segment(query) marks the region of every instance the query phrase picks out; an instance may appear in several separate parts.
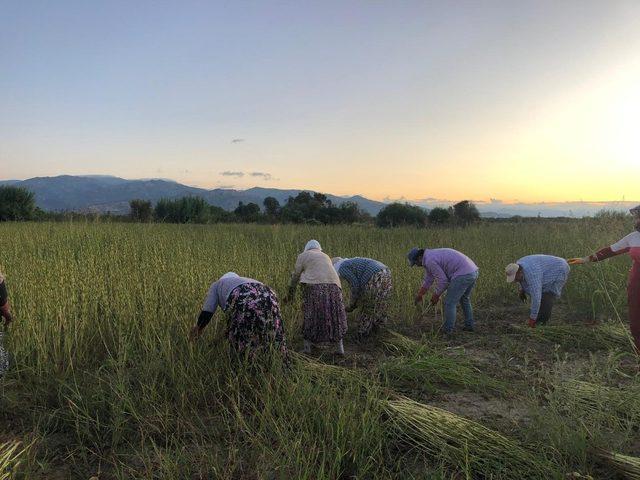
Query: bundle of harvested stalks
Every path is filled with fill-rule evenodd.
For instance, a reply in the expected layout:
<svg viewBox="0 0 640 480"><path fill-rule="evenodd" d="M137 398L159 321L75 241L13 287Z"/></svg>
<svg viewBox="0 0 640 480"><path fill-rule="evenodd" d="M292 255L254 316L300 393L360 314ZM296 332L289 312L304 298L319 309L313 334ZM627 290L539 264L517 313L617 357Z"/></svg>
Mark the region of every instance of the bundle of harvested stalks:
<svg viewBox="0 0 640 480"><path fill-rule="evenodd" d="M542 326L535 329L520 326L514 327L517 330L539 338L539 339L575 348L587 348L592 350L599 349L617 349L631 350L631 344L628 332L620 325L610 323L606 323L595 326L577 325L566 325L566 324Z"/></svg>
<svg viewBox="0 0 640 480"><path fill-rule="evenodd" d="M7 480L14 478L16 470L20 464L22 455L26 452L26 448L20 449L21 442L9 442L0 444L0 480Z"/></svg>
<svg viewBox="0 0 640 480"><path fill-rule="evenodd" d="M636 424L640 419L640 396L637 388L629 387L617 388L576 380L568 380L556 387L556 391L564 398L568 399L567 405L573 410L577 407L582 412L592 415L609 413L607 417L611 423L618 425L631 422Z"/></svg>
<svg viewBox="0 0 640 480"><path fill-rule="evenodd" d="M465 356L442 350L435 350L426 345L394 332L390 332L384 340L385 346L393 353L402 355L383 361L378 367L383 380L386 384L403 389L422 390L431 393L438 391L438 385L465 387L477 390L500 392L504 390L504 385L500 382L485 375L468 360Z"/></svg>
<svg viewBox="0 0 640 480"><path fill-rule="evenodd" d="M355 383L366 384L368 381L364 374L360 371L346 368L335 365L327 364L319 362L308 357L295 352L290 352L291 358L299 365L312 375L319 376L326 378L328 377L337 381L347 381L351 383Z"/></svg>
<svg viewBox="0 0 640 480"><path fill-rule="evenodd" d="M594 452L601 460L616 470L621 474L627 478L640 480L640 458L625 455L600 449L599 449Z"/></svg>
<svg viewBox="0 0 640 480"><path fill-rule="evenodd" d="M383 343L387 349L395 353L413 355L419 354L423 352L427 349L426 345L394 331L388 331L383 340Z"/></svg>
<svg viewBox="0 0 640 480"><path fill-rule="evenodd" d="M384 405L395 433L412 447L433 456L457 469L466 470L472 477L481 476L488 478L497 476L501 478L553 478L552 469L546 461L533 455L516 442L491 429L442 409L422 404L404 397L386 401Z"/></svg>

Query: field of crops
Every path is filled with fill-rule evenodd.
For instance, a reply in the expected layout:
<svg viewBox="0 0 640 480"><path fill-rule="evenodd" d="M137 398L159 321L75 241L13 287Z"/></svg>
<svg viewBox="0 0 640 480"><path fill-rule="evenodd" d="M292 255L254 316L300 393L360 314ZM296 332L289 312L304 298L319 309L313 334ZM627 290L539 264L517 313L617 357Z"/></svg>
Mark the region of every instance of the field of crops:
<svg viewBox="0 0 640 480"><path fill-rule="evenodd" d="M0 382L0 478L191 479L228 478L273 479L403 478L563 478L575 471L574 478L618 478L617 468L633 468L633 460L602 451L640 456L640 380L626 331L625 282L630 259L622 257L595 265L575 267L549 327L527 330L528 307L519 303L514 287L504 283L503 266L528 253L580 256L613 242L632 229L631 223L619 218L568 222L484 224L463 229L380 229L364 226L341 227L226 225L205 226L80 223L0 224L0 269L6 276L15 318L6 343L14 358L13 368ZM210 283L229 270L264 281L283 298L296 255L310 238L318 239L329 256L369 256L382 261L392 268L395 286L390 331L361 344L355 343L354 327L345 340L346 357L337 359L328 348L308 357L296 355L289 371L278 365L245 366L230 357L220 336L226 322L219 312L197 345L186 340ZM406 267L405 252L413 246L458 248L477 262L481 273L474 300L478 330L444 340L438 333L441 311L412 305L423 272ZM301 350L299 302L282 307L289 344L293 351Z"/></svg>

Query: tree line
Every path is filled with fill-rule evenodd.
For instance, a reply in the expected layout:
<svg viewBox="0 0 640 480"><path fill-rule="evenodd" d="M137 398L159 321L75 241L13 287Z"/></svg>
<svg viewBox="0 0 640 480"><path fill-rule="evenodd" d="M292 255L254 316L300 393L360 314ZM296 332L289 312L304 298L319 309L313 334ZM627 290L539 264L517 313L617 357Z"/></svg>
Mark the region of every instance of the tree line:
<svg viewBox="0 0 640 480"><path fill-rule="evenodd" d="M415 226L422 227L429 225L467 225L479 219L480 215L473 202L466 200L447 208L435 208L429 211L421 207L404 203L393 203L385 206L375 218L364 211L354 202L346 202L336 205L324 194L303 191L294 197L289 197L283 205L274 197L266 197L261 206L253 202L247 203L240 202L233 211L228 211L208 203L200 197L185 197L174 199L161 199L154 205L148 200L136 199L129 201L130 213L126 216L121 216L106 214L106 218L123 221L206 224L215 223L268 223L321 224L328 225L335 224L374 223L381 227ZM0 221L41 220L63 220L69 218L93 217L97 214L89 214L45 212L36 207L34 194L25 188L10 186L0 186Z"/></svg>
<svg viewBox="0 0 640 480"><path fill-rule="evenodd" d="M319 224L346 224L371 222L371 216L362 210L353 202L345 202L336 206L325 194L302 192L294 197L289 197L283 205L274 197L265 197L262 207L254 202L245 203L240 202L232 212L209 204L200 197L186 197L175 199L161 199L154 207L150 201L136 199L130 202L131 219L140 222L199 223L237 222L242 223L296 223Z"/></svg>

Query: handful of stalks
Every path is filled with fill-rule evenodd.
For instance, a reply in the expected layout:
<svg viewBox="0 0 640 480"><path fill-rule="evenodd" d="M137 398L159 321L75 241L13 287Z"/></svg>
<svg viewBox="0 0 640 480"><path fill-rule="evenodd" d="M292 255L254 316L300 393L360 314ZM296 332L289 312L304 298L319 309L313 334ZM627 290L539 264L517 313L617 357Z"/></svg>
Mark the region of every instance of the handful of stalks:
<svg viewBox="0 0 640 480"><path fill-rule="evenodd" d="M497 476L501 478L536 479L553 477L551 467L545 460L537 458L516 442L491 429L442 409L419 403L405 397L385 401L384 407L393 427L393 431L411 447L442 460L457 469L464 469L474 477L479 475L489 478Z"/></svg>
<svg viewBox="0 0 640 480"><path fill-rule="evenodd" d="M620 474L629 479L640 479L640 458L625 455L604 450L599 449L594 452L601 460L619 472Z"/></svg>
<svg viewBox="0 0 640 480"><path fill-rule="evenodd" d="M26 448L20 450L21 442L7 442L0 445L0 480L8 480L14 477L15 471L21 463L20 457L26 452Z"/></svg>

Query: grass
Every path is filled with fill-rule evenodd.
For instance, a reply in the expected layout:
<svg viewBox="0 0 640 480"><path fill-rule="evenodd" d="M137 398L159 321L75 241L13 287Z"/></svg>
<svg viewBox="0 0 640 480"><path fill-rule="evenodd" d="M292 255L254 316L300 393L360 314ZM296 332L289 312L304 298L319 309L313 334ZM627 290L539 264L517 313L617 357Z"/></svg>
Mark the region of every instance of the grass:
<svg viewBox="0 0 640 480"><path fill-rule="evenodd" d="M377 229L363 226L341 227L230 225L199 226L68 223L0 224L0 270L6 275L16 321L4 340L16 363L0 383L0 442L9 441L0 453L2 459L14 441L33 445L26 453L10 457L13 478L89 478L112 479L199 478L465 478L515 478L518 472L549 468L550 479L572 471L613 479L611 468L588 452L617 436L610 448L631 456L640 454L638 433L619 408L600 408L595 422L584 424L590 403L560 393L567 380L583 381L596 385L596 400L602 393L599 386L631 392L640 385L629 356L615 354L626 349L618 321L625 318L624 284L628 261L622 258L574 269L551 326L521 335L503 334L526 321L528 312L502 277L505 264L533 251L574 257L616 240L630 227L623 222L609 220L542 224L485 224L464 229ZM357 344L347 340L344 360L322 353L319 358L297 359L289 372L278 365L247 366L229 356L223 340L224 318L219 315L197 345L185 339L211 281L229 270L260 279L283 294L296 256L309 238L318 238L329 255L376 257L391 267L395 277L390 327L405 334ZM416 310L411 301L420 283L421 271L407 268L404 253L414 245L454 247L472 256L482 271L473 299L479 332L449 341L435 339L438 323L431 311ZM290 348L300 349L300 300L282 308ZM562 378L548 370L555 365L567 365ZM451 438L435 436L444 422ZM582 326L584 320L599 320L603 327ZM501 363L494 367L484 354L495 354ZM613 320L612 332L604 331L608 318ZM477 442L496 446L494 453ZM468 345L481 340L481 348Z"/></svg>

